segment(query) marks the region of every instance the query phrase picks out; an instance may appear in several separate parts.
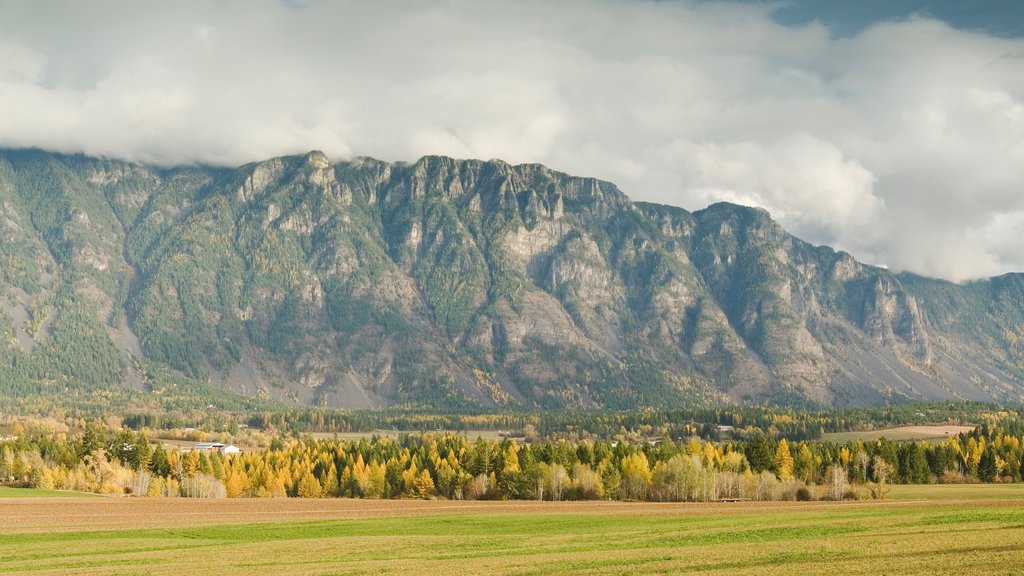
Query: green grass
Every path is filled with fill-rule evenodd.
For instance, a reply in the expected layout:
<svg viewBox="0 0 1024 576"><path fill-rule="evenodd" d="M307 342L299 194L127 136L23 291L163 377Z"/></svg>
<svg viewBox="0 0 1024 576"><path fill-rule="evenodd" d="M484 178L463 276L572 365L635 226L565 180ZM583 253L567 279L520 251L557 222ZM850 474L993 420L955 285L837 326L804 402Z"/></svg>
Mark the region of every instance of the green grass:
<svg viewBox="0 0 1024 576"><path fill-rule="evenodd" d="M752 505L654 507L638 504L619 514L590 514L586 504L556 512L525 513L487 510L444 515L262 523L141 529L124 528L0 535L0 574L148 575L153 576L205 573L232 575L286 574L328 576L367 574L511 574L522 575L573 574L844 574L1005 574L1024 563L1024 507L1018 502L1008 505L969 504L928 506L894 503L866 503L787 505L776 511Z"/></svg>
<svg viewBox="0 0 1024 576"><path fill-rule="evenodd" d="M1014 484L967 484L891 485L891 490L887 496L887 500L928 500L935 501L968 500L976 501L991 500L1024 499L1024 482Z"/></svg>
<svg viewBox="0 0 1024 576"><path fill-rule="evenodd" d="M16 488L0 486L0 498L94 498L99 496L93 494L75 492L26 488Z"/></svg>

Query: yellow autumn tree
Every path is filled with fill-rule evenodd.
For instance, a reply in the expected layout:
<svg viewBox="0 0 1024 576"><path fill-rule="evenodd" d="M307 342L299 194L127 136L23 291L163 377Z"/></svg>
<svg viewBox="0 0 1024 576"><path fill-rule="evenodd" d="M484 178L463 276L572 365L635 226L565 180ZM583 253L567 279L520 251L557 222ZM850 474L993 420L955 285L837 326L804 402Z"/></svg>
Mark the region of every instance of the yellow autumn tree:
<svg viewBox="0 0 1024 576"><path fill-rule="evenodd" d="M225 484L226 494L228 498L238 498L242 497L246 482L244 470L238 470L232 469L225 480Z"/></svg>
<svg viewBox="0 0 1024 576"><path fill-rule="evenodd" d="M423 469L414 481L414 495L418 498L426 499L433 494L435 487L433 480L427 470Z"/></svg>
<svg viewBox="0 0 1024 576"><path fill-rule="evenodd" d="M320 483L310 470L306 470L300 478L297 489L297 495L301 498L320 498L322 495L322 488Z"/></svg>
<svg viewBox="0 0 1024 576"><path fill-rule="evenodd" d="M519 462L517 445L511 442L502 454L503 464L503 468L502 472L505 474L512 473L516 473L521 471Z"/></svg>
<svg viewBox="0 0 1024 576"><path fill-rule="evenodd" d="M402 492L408 496L415 496L415 486L419 471L414 463L410 465L410 467L403 471L401 475L402 481Z"/></svg>
<svg viewBox="0 0 1024 576"><path fill-rule="evenodd" d="M620 466L621 480L620 489L625 499L636 500L645 500L652 481L652 475L646 455L642 452L638 452L622 459Z"/></svg>
<svg viewBox="0 0 1024 576"><path fill-rule="evenodd" d="M774 457L774 462L780 479L785 481L793 479L794 475L794 459L789 449L788 443L786 439L781 439L777 446Z"/></svg>
<svg viewBox="0 0 1024 576"><path fill-rule="evenodd" d="M386 466L373 460L370 465L366 467L366 475L364 480L359 487L363 497L368 498L383 498L386 479Z"/></svg>
<svg viewBox="0 0 1024 576"><path fill-rule="evenodd" d="M327 469L321 481L322 492L324 496L337 496L339 489L338 476L336 467L332 461Z"/></svg>

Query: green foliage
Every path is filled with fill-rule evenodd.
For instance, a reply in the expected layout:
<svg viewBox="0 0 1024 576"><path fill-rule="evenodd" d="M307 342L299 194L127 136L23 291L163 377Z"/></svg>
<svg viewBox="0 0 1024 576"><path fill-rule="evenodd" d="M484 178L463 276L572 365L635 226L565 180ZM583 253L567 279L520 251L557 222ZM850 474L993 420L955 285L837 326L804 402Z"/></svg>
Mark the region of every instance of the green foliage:
<svg viewBox="0 0 1024 576"><path fill-rule="evenodd" d="M466 235L453 208L446 203L436 203L426 213L424 223L424 233L431 241L428 250L415 270L415 277L435 320L450 338L455 338L465 332L473 315L485 299L487 268L485 260L477 248L472 238Z"/></svg>

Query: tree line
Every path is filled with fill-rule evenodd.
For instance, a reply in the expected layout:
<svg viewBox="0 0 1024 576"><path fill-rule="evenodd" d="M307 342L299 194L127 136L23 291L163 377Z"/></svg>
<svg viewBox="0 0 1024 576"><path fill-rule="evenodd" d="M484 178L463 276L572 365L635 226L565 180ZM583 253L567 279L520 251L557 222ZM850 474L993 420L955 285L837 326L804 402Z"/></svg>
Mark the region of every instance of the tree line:
<svg viewBox="0 0 1024 576"><path fill-rule="evenodd" d="M729 426L753 435L761 432L770 437L792 440L813 440L825 433L941 422L978 422L1005 411L1001 406L979 403L932 402L872 408L803 410L774 406L695 407L682 409L588 410L515 411L489 412L483 410L448 412L404 406L372 410L354 410L313 407L298 407L254 412L244 420L249 427L292 432L346 432L385 429L414 431L457 430L505 430L522 434L528 430L541 439L562 438L574 441L590 438L609 438L628 433L650 436L667 435L676 440L693 436L716 441L727 439L719 431L719 426ZM130 413L124 421L155 427L167 416Z"/></svg>
<svg viewBox="0 0 1024 576"><path fill-rule="evenodd" d="M714 442L693 437L680 443L667 436L658 441L635 443L603 440L520 442L509 440L470 439L458 433L420 433L346 441L276 437L269 448L230 456L199 450L186 451L152 444L145 433L125 428L113 431L95 422L76 435L29 432L19 438L0 442L0 480L13 485L119 494L198 497L316 497L499 499L605 499L675 501L707 501L724 499L789 500L817 498L835 499L884 496L889 483L972 482L1018 482L1024 473L1024 426L1015 420L984 426L939 443L878 441L825 442L776 440L760 434L744 441Z"/></svg>

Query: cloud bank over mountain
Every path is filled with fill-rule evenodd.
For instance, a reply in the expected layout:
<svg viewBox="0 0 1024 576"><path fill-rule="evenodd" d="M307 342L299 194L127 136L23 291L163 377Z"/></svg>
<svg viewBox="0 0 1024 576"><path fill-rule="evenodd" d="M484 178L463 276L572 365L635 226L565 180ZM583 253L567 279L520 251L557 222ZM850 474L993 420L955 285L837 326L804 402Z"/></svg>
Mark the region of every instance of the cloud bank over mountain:
<svg viewBox="0 0 1024 576"><path fill-rule="evenodd" d="M229 165L316 148L337 159L363 154L387 160L412 160L427 153L541 163L563 170L612 180L634 198L696 209L719 199L764 206L797 236L847 249L863 260L959 281L1024 268L1024 43L1024 39L962 30L926 16L878 23L842 37L818 22L787 26L773 20L773 6L698 2L373 2L223 2L129 3L63 3L56 18L53 4L4 1L0 34L0 147L28 146L167 164L194 162Z"/></svg>

